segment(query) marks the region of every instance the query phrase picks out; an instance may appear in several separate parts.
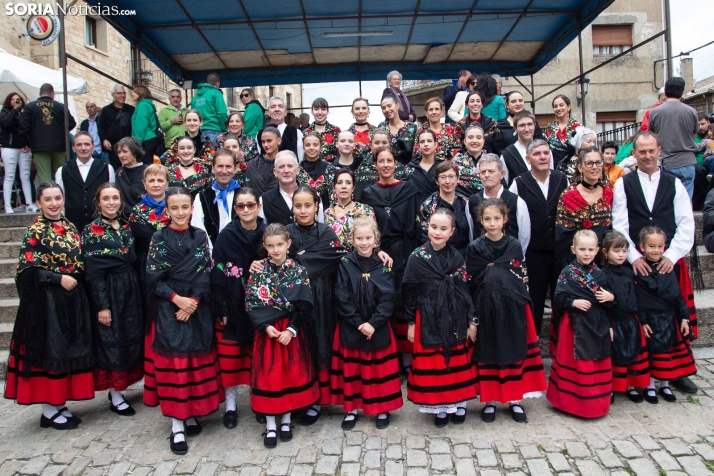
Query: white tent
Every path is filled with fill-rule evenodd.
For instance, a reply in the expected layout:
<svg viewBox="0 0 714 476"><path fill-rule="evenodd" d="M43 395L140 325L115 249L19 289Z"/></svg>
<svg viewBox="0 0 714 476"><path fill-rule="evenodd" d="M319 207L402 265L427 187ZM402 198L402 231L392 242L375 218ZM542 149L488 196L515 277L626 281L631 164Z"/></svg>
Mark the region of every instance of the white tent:
<svg viewBox="0 0 714 476"><path fill-rule="evenodd" d="M39 89L42 84L49 83L53 85L55 92L55 99L63 103L63 82L61 69L54 70L10 54L0 48L0 102L11 92L16 92L24 96L26 102L35 100L39 95ZM89 86L83 79L67 76L68 95L74 95L85 94L89 92ZM75 119L79 123L74 101L69 100L69 111Z"/></svg>

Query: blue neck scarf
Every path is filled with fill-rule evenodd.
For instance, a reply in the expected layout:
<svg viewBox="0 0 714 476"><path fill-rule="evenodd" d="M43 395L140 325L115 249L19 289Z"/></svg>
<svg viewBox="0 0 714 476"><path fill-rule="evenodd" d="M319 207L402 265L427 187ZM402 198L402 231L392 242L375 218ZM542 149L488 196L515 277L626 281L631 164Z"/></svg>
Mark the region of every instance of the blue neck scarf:
<svg viewBox="0 0 714 476"><path fill-rule="evenodd" d="M141 199L140 203L148 206L156 208L156 213L158 217L163 217L164 209L166 204L166 200L165 198L160 202L155 201L154 199L150 197L148 193Z"/></svg>
<svg viewBox="0 0 714 476"><path fill-rule="evenodd" d="M230 183L224 188L221 188L216 181L213 182L212 187L217 193L215 198L213 202L215 204L219 200L220 200L226 212L230 214L230 210L227 201L227 194L232 191L240 188L240 184L233 178Z"/></svg>

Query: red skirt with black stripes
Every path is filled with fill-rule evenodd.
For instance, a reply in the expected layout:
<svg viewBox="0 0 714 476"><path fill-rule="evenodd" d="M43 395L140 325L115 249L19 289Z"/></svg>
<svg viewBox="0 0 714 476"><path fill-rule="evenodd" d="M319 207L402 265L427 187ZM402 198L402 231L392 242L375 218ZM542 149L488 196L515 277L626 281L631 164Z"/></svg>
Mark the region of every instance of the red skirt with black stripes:
<svg viewBox="0 0 714 476"><path fill-rule="evenodd" d="M314 404L318 401L320 395L315 368L310 354L304 329L300 329L296 338L291 339L289 345L282 345L275 339L269 337L265 331L256 331L254 341L251 374L251 409L255 412L270 415L279 415ZM272 325L280 332L286 330L289 324L289 318L282 318Z"/></svg>
<svg viewBox="0 0 714 476"><path fill-rule="evenodd" d="M145 340L144 381L144 392L143 399L145 404L152 407L159 406L164 416L185 420L191 417L200 417L208 415L219 409L220 404L224 399L224 392L222 387L218 359L215 349L208 354L196 357L167 357L157 354L151 347L154 341L155 327L153 323Z"/></svg>
<svg viewBox="0 0 714 476"><path fill-rule="evenodd" d="M407 336L408 334L408 322L404 316L398 316L396 319L396 331L395 336L396 344L398 352L403 353L412 353L414 350L414 344L409 341Z"/></svg>
<svg viewBox="0 0 714 476"><path fill-rule="evenodd" d="M346 412L361 409L367 415L376 415L396 410L402 407L403 403L399 373L398 355L394 336L390 328L390 344L384 349L367 353L362 350L347 348L341 344L340 335L340 326L338 322L333 343L330 384L331 405L343 405Z"/></svg>
<svg viewBox="0 0 714 476"><path fill-rule="evenodd" d="M546 383L544 369L530 305L526 303L525 307L527 354L525 360L520 361L505 365L496 365L477 362L476 366L479 393L481 402L497 401L503 403L516 400L520 400L529 394L546 390ZM541 395L530 395L536 397Z"/></svg>
<svg viewBox="0 0 714 476"><path fill-rule="evenodd" d="M690 322L691 340L698 338L698 323L693 291L690 276L685 258L680 258L675 265L675 271L677 274L680 290L687 306Z"/></svg>
<svg viewBox="0 0 714 476"><path fill-rule="evenodd" d="M696 366L690 343L682 337L678 327L675 332L675 342L669 350L664 353L650 354L649 359L650 375L656 379L661 380L668 381L682 377L692 375L696 373ZM673 319L672 325L677 326L677 322Z"/></svg>
<svg viewBox="0 0 714 476"><path fill-rule="evenodd" d="M58 373L48 372L40 368L32 367L30 378L21 376L16 357L14 354L16 346L12 341L5 386L4 398L16 400L17 404L28 405L43 403L58 406L62 406L68 401L86 400L93 399L95 395L93 374L91 369L82 370L72 373Z"/></svg>
<svg viewBox="0 0 714 476"><path fill-rule="evenodd" d="M477 398L478 388L476 368L471 361L473 350L473 344L468 340L451 348L450 359L448 369L443 349L426 347L422 346L420 336L420 312L417 310L413 351L412 370L409 374L407 385L407 398L414 403L420 405L439 406L450 405Z"/></svg>
<svg viewBox="0 0 714 476"><path fill-rule="evenodd" d="M575 359L574 340L574 331L566 311L559 320L556 351L552 356L552 363L547 394L547 399L557 408L565 412L584 418L597 418L606 415L609 411L611 398L613 374L610 358L595 360L585 360Z"/></svg>
<svg viewBox="0 0 714 476"><path fill-rule="evenodd" d="M650 382L649 355L647 348L647 342L643 331L640 330L641 339L640 346L640 352L635 361L625 366L618 366L613 363L612 367L613 377L612 387L614 392L626 392L627 387L644 388L648 386ZM635 317L639 324L639 318Z"/></svg>
<svg viewBox="0 0 714 476"><path fill-rule="evenodd" d="M225 341L223 339L224 326L220 324L216 323L214 327L217 343L217 350L222 386L226 388L242 385L250 385L251 353L251 348L240 346L237 342Z"/></svg>

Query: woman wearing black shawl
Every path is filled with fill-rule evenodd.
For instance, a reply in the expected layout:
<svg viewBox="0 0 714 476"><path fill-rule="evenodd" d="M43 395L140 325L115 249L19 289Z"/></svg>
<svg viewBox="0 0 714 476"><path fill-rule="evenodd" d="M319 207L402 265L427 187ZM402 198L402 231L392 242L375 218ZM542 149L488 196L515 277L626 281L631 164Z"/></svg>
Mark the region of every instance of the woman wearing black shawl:
<svg viewBox="0 0 714 476"><path fill-rule="evenodd" d="M133 236L128 223L120 214L123 209L122 194L115 183L104 183L98 189L94 198L94 205L100 216L85 227L82 237L88 291L93 326L94 381L96 391L109 390L110 410L122 416L134 415L135 411L126 401L121 393L132 384L141 380L143 376L143 349L145 329L143 302L136 271L133 266L136 259Z"/></svg>
<svg viewBox="0 0 714 476"><path fill-rule="evenodd" d="M504 226L508 216L508 206L500 199L487 199L481 202L477 210L477 216L483 226L485 235L469 244L467 255L467 268L472 299L479 319L478 333L473 358L477 368L480 399L486 403L481 415L483 422L493 422L496 417L496 402L508 403L512 418L518 422L526 422L526 415L520 403L520 399L540 397L546 389L546 381L531 309L531 302L527 286L527 276L522 248L517 239L504 233Z"/></svg>
<svg viewBox="0 0 714 476"><path fill-rule="evenodd" d="M236 393L239 385L250 385L251 353L253 342L253 331L245 309L244 295L244 286L250 265L265 254L262 245L262 236L266 226L262 219L258 217L261 207L257 193L250 188L239 188L234 195L234 209L237 216L219 234L213 248L214 267L211 272L212 291L211 296L212 313L214 317L218 357L221 374L221 382L226 394L226 412L224 416L224 426L229 429L235 428L237 424Z"/></svg>
<svg viewBox="0 0 714 476"><path fill-rule="evenodd" d="M141 163L144 153L139 141L133 137L123 137L115 146L115 150L122 166L116 170L115 181L121 190L123 205L123 214L128 217L132 212L133 208L141 199L147 193L143 182L144 172L148 165Z"/></svg>
<svg viewBox="0 0 714 476"><path fill-rule="evenodd" d="M145 380L144 403L148 406L161 406L162 414L173 419L170 440L171 451L177 454L185 454L188 448L184 436L197 436L201 431L201 426L196 419L218 410L223 394L215 346L210 304L210 283L211 257L206 233L189 225L192 209L190 192L184 188L172 188L167 194L166 211L172 223L155 233L150 244L147 268L150 326L145 345Z"/></svg>
<svg viewBox="0 0 714 476"><path fill-rule="evenodd" d="M438 186L435 176L436 167L446 159L436 157L437 145L436 135L431 129L427 129L420 132L417 137L420 148L420 153L416 155L405 167L408 178L408 180L414 184L418 190L417 202L421 204L434 193L438 191Z"/></svg>
<svg viewBox="0 0 714 476"><path fill-rule="evenodd" d="M452 423L461 424L465 421L467 400L477 398L476 370L471 362L477 322L471 298L468 292L468 279L464 257L447 242L455 228L455 218L451 211L440 207L430 218L428 235L430 241L415 250L409 258L403 282L406 319L408 323L408 339L413 345L413 368L408 377L407 396L411 402L420 405L419 412L435 414L435 426L445 427L451 414Z"/></svg>
<svg viewBox="0 0 714 476"><path fill-rule="evenodd" d="M547 398L555 407L565 412L584 418L596 418L606 415L609 411L612 396L611 333L607 308L614 299L614 295L604 288L606 281L605 275L593 262L598 250L598 237L592 230L580 230L575 234L572 249L576 259L561 271L556 287L553 314L555 335L551 337L552 363Z"/></svg>
<svg viewBox="0 0 714 476"><path fill-rule="evenodd" d="M260 136L262 154L258 157L248 162L246 171L247 181L261 196L265 193L278 185L278 180L274 173L275 161L278 152L282 141L280 132L274 125L267 125L261 132Z"/></svg>
<svg viewBox="0 0 714 476"><path fill-rule="evenodd" d="M16 281L20 302L13 331L4 397L23 405L42 403L41 428L51 427L62 430L74 428L82 421L67 410L65 405L67 400L85 400L94 398L90 311L84 287L84 263L82 259L80 236L74 225L62 216L64 201L61 187L52 181L39 186L37 203L42 212L27 230L22 243Z"/></svg>

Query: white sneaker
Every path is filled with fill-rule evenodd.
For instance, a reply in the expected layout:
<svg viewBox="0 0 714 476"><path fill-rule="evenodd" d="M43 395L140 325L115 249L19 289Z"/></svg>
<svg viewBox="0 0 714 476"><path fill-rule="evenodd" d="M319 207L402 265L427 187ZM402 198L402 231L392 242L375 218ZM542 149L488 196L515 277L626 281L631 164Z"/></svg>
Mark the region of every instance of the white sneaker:
<svg viewBox="0 0 714 476"><path fill-rule="evenodd" d="M14 210L11 208L6 207L5 209L5 213L8 214L14 214Z"/></svg>
<svg viewBox="0 0 714 476"><path fill-rule="evenodd" d="M23 213L26 211L26 207L25 205L21 205L17 207L15 207L12 209L16 212Z"/></svg>
<svg viewBox="0 0 714 476"><path fill-rule="evenodd" d="M34 204L31 204L26 206L26 212L32 213L36 213L40 210L38 206Z"/></svg>

